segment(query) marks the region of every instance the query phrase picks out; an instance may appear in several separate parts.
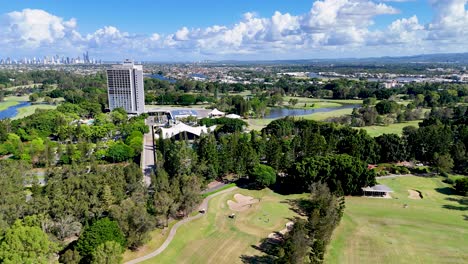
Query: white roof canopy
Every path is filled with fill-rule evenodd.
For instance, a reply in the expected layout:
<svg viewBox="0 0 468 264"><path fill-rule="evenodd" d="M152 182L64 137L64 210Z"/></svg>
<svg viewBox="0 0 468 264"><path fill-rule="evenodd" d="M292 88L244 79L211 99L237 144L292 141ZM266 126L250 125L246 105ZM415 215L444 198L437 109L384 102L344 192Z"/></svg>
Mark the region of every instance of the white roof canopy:
<svg viewBox="0 0 468 264"><path fill-rule="evenodd" d="M180 122L180 123L176 125L169 128L165 128L161 127L156 133L157 135L155 136L159 136L159 130L161 131L162 137L164 139L170 138L176 135L184 132L188 132L197 136L199 136L203 133L208 133L209 131L213 132L216 128L216 125L209 127L203 126L193 127Z"/></svg>
<svg viewBox="0 0 468 264"><path fill-rule="evenodd" d="M215 108L215 109L212 110L209 114L209 116L224 116L225 114L226 113L222 112Z"/></svg>
<svg viewBox="0 0 468 264"><path fill-rule="evenodd" d="M226 115L225 117L233 119L240 119L241 117L241 116L234 114L228 114L230 115Z"/></svg>

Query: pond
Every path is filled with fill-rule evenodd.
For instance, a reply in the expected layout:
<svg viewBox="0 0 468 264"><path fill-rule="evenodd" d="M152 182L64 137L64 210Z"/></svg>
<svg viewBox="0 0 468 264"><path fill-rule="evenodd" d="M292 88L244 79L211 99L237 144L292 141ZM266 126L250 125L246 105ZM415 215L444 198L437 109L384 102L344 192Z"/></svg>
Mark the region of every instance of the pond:
<svg viewBox="0 0 468 264"><path fill-rule="evenodd" d="M31 103L29 102L20 102L20 103L14 106L12 106L2 111L0 111L0 120L8 118L12 118L16 116L18 113L18 109L24 107L31 105Z"/></svg>
<svg viewBox="0 0 468 264"><path fill-rule="evenodd" d="M171 83L175 83L176 81L176 80L168 78L162 75L157 74L153 74L151 75L145 75L145 77L149 77L155 79L167 81Z"/></svg>
<svg viewBox="0 0 468 264"><path fill-rule="evenodd" d="M358 104L346 104L339 107L322 108L312 109L303 109L281 108L271 108L269 114L265 115L264 119L273 119L280 118L288 116L299 116L322 112L329 112L338 110L343 109L357 108L361 106Z"/></svg>

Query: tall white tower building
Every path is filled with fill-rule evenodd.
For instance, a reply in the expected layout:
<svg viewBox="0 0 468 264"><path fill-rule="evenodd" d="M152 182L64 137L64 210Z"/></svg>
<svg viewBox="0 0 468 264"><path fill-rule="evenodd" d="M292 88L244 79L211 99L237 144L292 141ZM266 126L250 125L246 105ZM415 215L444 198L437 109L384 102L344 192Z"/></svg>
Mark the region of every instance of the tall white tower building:
<svg viewBox="0 0 468 264"><path fill-rule="evenodd" d="M140 114L144 112L144 93L143 70L142 65L135 65L131 60L127 60L120 65L114 65L109 69L107 69L108 92L109 106L110 110L121 107L127 111L127 113L136 114Z"/></svg>

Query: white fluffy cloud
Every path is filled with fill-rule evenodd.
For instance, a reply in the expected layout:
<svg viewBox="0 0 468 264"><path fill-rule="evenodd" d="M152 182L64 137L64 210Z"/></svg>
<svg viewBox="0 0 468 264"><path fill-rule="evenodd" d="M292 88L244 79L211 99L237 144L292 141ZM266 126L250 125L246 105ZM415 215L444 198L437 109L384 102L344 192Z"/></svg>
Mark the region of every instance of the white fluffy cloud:
<svg viewBox="0 0 468 264"><path fill-rule="evenodd" d="M0 21L0 40L4 46L27 48L32 49L38 48L44 45L52 45L60 41L66 45L76 41L80 40L80 35L75 29L77 22L73 18L67 21L61 18L48 13L42 10L32 9L25 9L19 12L17 11L5 14Z"/></svg>
<svg viewBox="0 0 468 264"><path fill-rule="evenodd" d="M464 49L454 43L466 43L468 39L468 13L465 7L468 0L428 0L434 11L434 16L430 23L422 24L416 16L396 19L384 29L371 30L377 16L399 14L399 10L391 6L391 2L405 2L405 0L320 0L313 3L309 11L298 15L277 11L270 17L260 17L254 12L245 13L242 19L233 25L215 25L204 28L183 27L171 34L154 33L149 35L139 35L128 32L124 32L113 26L107 26L85 35L79 33L76 19L71 18L67 20L41 10L26 9L5 14L0 18L0 50L10 51L27 50L33 52L40 51L54 53L62 51L74 56L73 52L87 50L104 58L117 59L129 55L139 59L153 59L208 58L212 59L231 58L309 58L319 55L323 57L335 56L337 51L345 55L355 54L359 56L374 55L389 55L387 50L409 53L440 51L440 46L434 43L445 43L445 47Z"/></svg>

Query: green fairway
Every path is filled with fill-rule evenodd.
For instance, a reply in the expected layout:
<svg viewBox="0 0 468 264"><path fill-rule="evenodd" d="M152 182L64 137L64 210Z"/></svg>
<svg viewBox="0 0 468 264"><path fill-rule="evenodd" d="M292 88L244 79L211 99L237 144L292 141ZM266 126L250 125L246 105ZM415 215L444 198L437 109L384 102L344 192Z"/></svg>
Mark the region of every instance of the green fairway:
<svg viewBox="0 0 468 264"><path fill-rule="evenodd" d="M339 109L327 112L318 112L306 115L297 116L298 119L303 118L309 120L321 121L325 120L329 118L338 117L345 115L350 115L354 109L350 108L346 108L348 109ZM249 125L249 129L256 130L260 131L262 129L275 119L249 119L247 121Z"/></svg>
<svg viewBox="0 0 468 264"><path fill-rule="evenodd" d="M353 109L351 108L347 108L345 109L340 109L332 111L326 112L318 112L307 115L299 116L299 118L302 118L310 120L321 121L325 120L329 118L338 117L345 115L349 115L352 113Z"/></svg>
<svg viewBox="0 0 468 264"><path fill-rule="evenodd" d="M392 195L393 199L388 199L353 197L346 197L346 207L343 219L333 235L326 257L326 263L468 263L468 227L466 198L463 203L462 197L451 194L450 186L442 182L440 178L425 178L413 176L390 179L383 179L378 182L385 184L395 191ZM408 189L419 190L424 199L416 200L408 198ZM406 203L407 208L403 208Z"/></svg>
<svg viewBox="0 0 468 264"><path fill-rule="evenodd" d="M8 109L8 108L16 105L20 103L16 101L3 101L5 102L0 102L0 111L2 111Z"/></svg>
<svg viewBox="0 0 468 264"><path fill-rule="evenodd" d="M371 126L356 128L357 129L365 129L370 136L375 137L379 136L383 134L392 134L390 133L401 135L404 127L409 126L419 127L419 122L421 122L421 120L414 120L416 121L411 121L407 122L390 124L391 125L386 126L374 125L376 126Z"/></svg>
<svg viewBox="0 0 468 264"><path fill-rule="evenodd" d="M58 106L54 105L47 105L40 104L36 105L32 105L24 107L18 109L18 114L14 117L11 119L19 119L28 116L32 115L36 110L37 109L45 109L47 110L54 109Z"/></svg>
<svg viewBox="0 0 468 264"><path fill-rule="evenodd" d="M267 237L270 233L284 229L289 218L296 214L290 210L290 204L283 202L287 199L295 199L304 196L298 195L283 196L275 193L268 189L256 191L241 189L236 190L214 197L209 203L209 209L206 216L183 225L179 228L174 239L163 253L142 263L242 263L241 255L258 255L262 253L251 246L258 245L261 239ZM227 204L227 200L233 200L233 196L238 193L260 199L259 203L254 204L246 210L241 212L235 212L237 216L233 219L227 217L233 212Z"/></svg>

